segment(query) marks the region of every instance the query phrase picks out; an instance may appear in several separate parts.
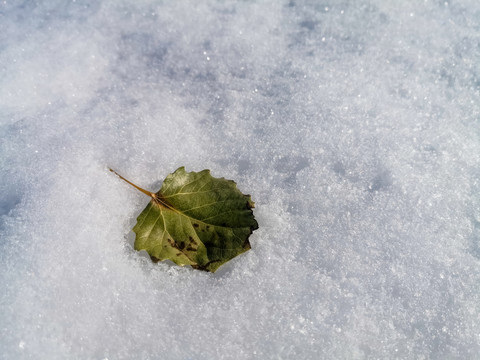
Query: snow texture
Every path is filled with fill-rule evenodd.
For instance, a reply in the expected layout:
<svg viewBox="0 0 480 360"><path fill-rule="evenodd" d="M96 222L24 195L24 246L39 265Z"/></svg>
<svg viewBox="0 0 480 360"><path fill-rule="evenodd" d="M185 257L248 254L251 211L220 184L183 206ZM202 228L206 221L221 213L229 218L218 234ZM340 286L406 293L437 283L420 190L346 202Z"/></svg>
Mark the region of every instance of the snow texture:
<svg viewBox="0 0 480 360"><path fill-rule="evenodd" d="M387 1L383 0L287 1L19 1L0 2L0 359L336 359L397 358L405 359L478 358L480 343L480 5L477 0ZM157 191L166 175L180 166L197 171L210 167L213 176L234 179L242 192L251 194L260 228L251 237L252 249L211 274L151 261L144 253L133 251L131 227L149 199L108 172L108 165L145 188Z"/></svg>

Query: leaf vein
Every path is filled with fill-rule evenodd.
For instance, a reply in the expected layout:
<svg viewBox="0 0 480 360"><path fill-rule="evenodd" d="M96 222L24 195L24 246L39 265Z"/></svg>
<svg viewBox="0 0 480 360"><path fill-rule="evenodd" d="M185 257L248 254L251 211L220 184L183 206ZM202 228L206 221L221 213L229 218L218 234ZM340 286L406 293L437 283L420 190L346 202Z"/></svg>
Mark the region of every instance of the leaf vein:
<svg viewBox="0 0 480 360"><path fill-rule="evenodd" d="M185 187L196 182L205 177L205 175L204 175L202 176L201 176L197 178L195 178L191 181L183 185L179 190L180 193L183 189ZM208 175L207 171L206 174Z"/></svg>
<svg viewBox="0 0 480 360"><path fill-rule="evenodd" d="M184 213L189 212L189 211L205 207L210 206L215 204L224 202L228 200L229 199L225 199L223 200L217 201L210 203L199 206L184 210L181 211Z"/></svg>
<svg viewBox="0 0 480 360"><path fill-rule="evenodd" d="M240 210L236 209L233 209L235 210L230 210L222 212L213 216L207 217L208 218L198 219L203 222L205 222L203 221L208 220L225 214L235 212Z"/></svg>
<svg viewBox="0 0 480 360"><path fill-rule="evenodd" d="M203 191L187 192L181 192L170 195L164 196L162 195L165 199L173 197L179 195L189 195L194 194L205 193L216 190L223 189L223 187L218 187Z"/></svg>

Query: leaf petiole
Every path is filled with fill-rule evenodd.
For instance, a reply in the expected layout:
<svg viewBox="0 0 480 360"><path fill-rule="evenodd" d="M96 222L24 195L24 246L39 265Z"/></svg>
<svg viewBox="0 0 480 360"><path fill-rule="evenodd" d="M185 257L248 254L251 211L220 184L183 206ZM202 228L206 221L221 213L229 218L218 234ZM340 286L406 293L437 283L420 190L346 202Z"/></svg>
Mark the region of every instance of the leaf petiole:
<svg viewBox="0 0 480 360"><path fill-rule="evenodd" d="M109 170L118 176L118 177L126 182L148 196L152 197L155 201L157 199L156 194L146 190L142 188L131 182L122 176L114 170L110 168L109 169Z"/></svg>

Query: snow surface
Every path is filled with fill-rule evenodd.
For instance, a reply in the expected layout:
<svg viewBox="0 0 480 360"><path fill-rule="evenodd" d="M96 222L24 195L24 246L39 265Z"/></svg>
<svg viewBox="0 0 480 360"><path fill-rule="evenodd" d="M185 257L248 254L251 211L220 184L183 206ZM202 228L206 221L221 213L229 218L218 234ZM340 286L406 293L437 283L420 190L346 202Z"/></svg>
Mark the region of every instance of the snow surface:
<svg viewBox="0 0 480 360"><path fill-rule="evenodd" d="M476 0L372 1L122 1L6 1L0 4L0 359L210 359L479 358L480 340L480 3ZM166 175L180 166L197 171L210 167L214 176L234 179L242 191L252 195L260 228L251 237L252 249L211 274L152 261L133 250L131 229L148 199L107 171L108 165L145 188L157 191Z"/></svg>

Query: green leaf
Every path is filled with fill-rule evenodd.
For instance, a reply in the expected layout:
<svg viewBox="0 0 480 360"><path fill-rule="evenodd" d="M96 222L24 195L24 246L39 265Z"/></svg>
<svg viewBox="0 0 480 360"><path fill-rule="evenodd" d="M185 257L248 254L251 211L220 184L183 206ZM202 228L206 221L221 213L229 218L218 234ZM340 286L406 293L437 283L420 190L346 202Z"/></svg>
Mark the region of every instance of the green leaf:
<svg viewBox="0 0 480 360"><path fill-rule="evenodd" d="M156 194L143 189L127 180L111 169L118 176L139 190L152 198L150 202L137 219L137 223L132 230L136 233L135 250L147 250L153 261L170 260L181 266L190 265L196 269L215 272L221 265L251 248L248 238L253 231L259 228L253 214L254 203L249 196L241 193L232 180L211 177L209 169L198 172L186 172L183 166L172 173L167 176L161 188Z"/></svg>

